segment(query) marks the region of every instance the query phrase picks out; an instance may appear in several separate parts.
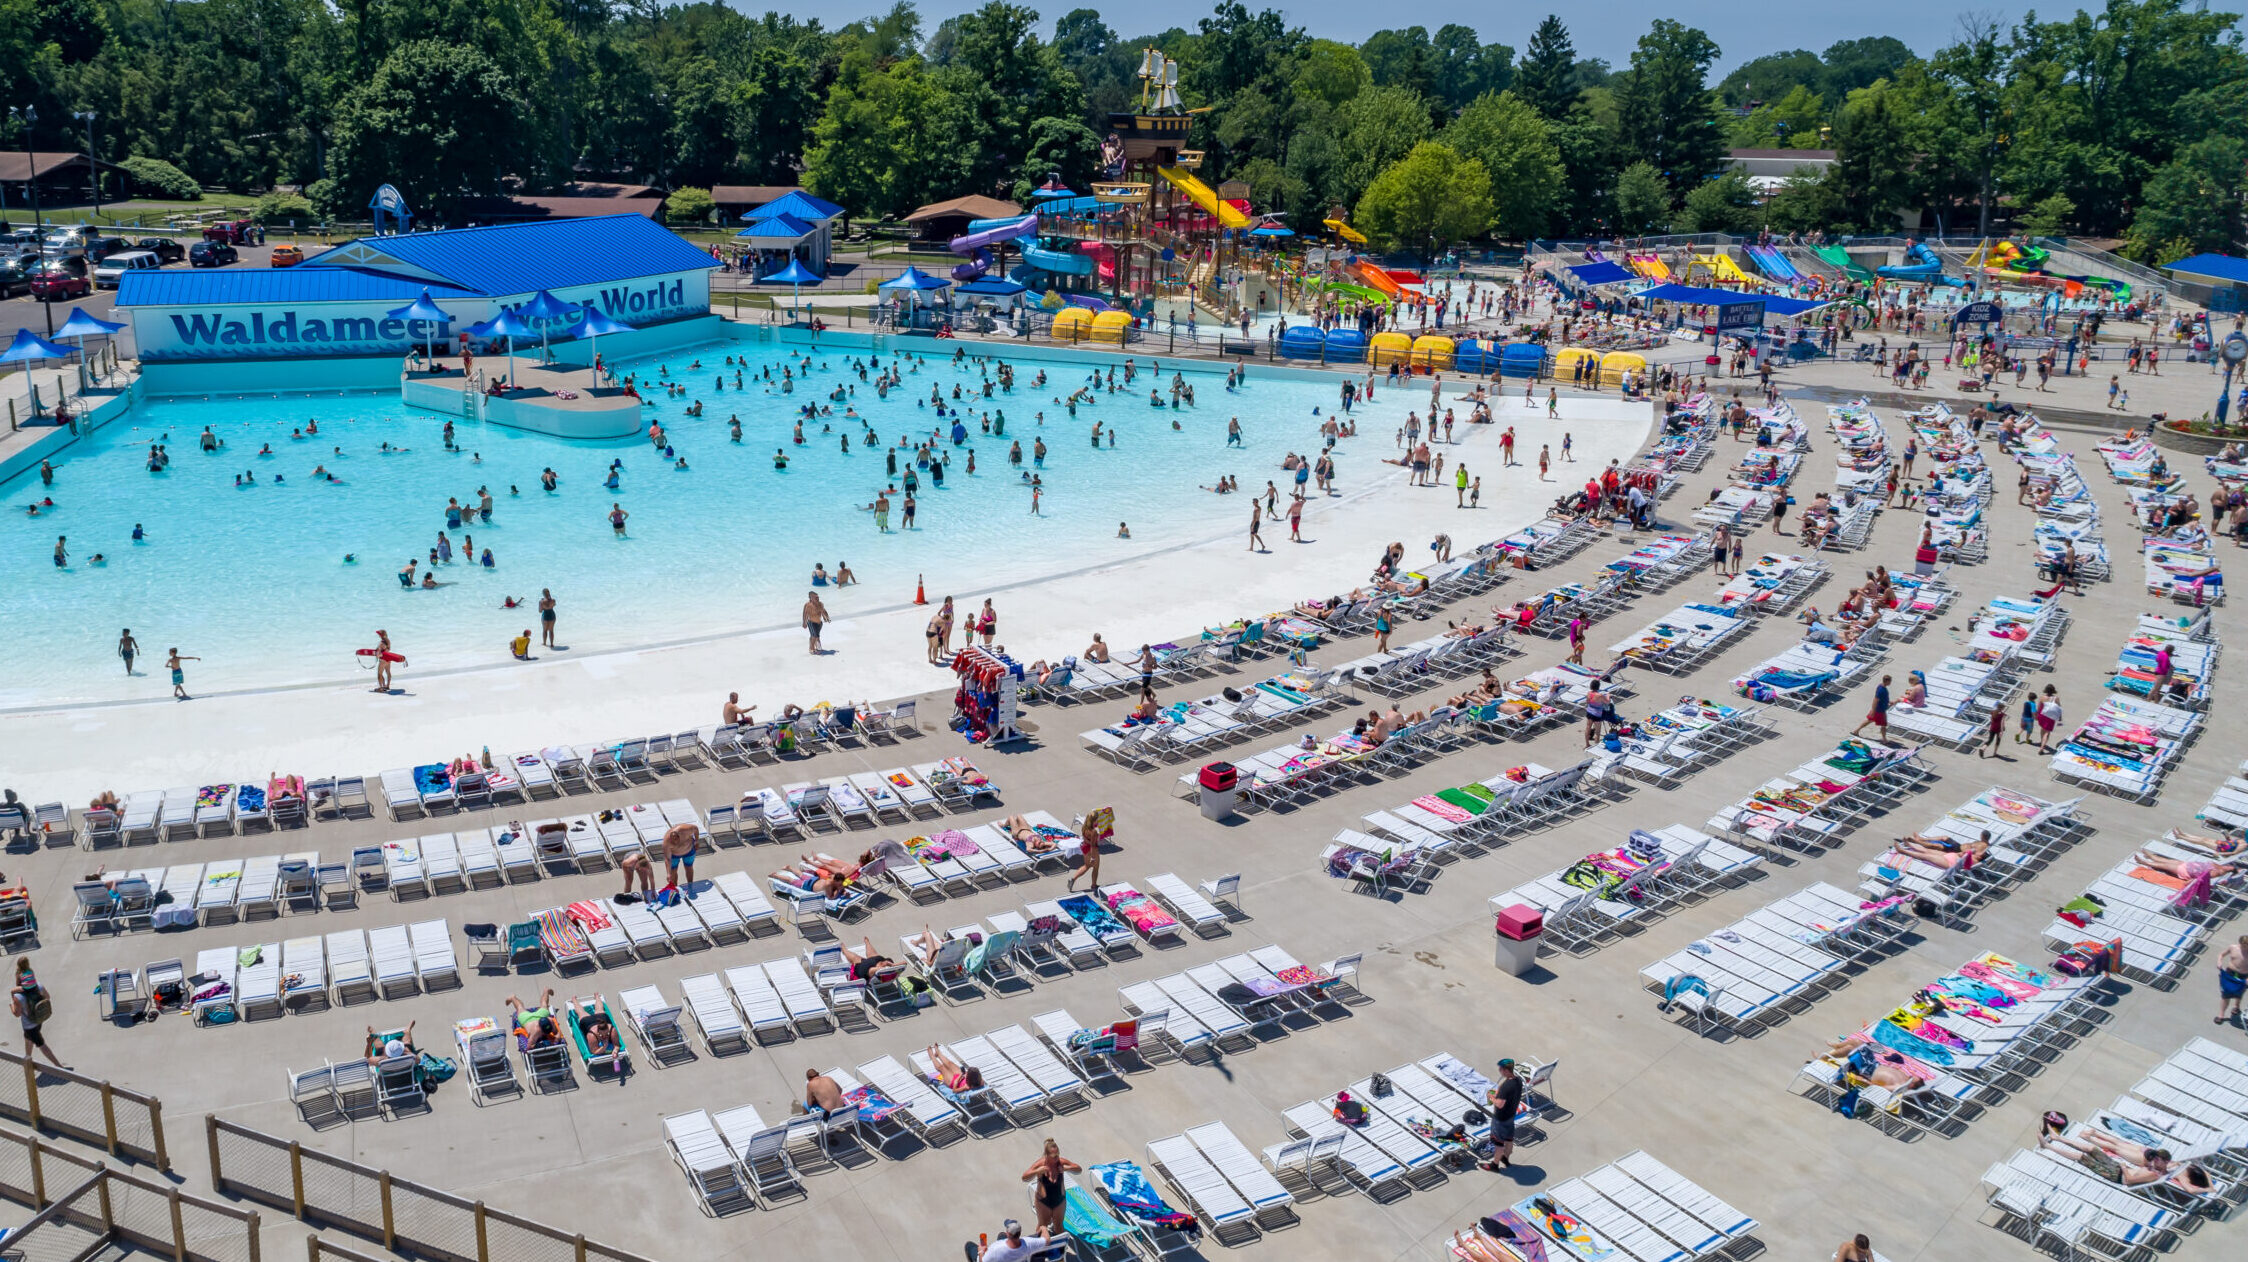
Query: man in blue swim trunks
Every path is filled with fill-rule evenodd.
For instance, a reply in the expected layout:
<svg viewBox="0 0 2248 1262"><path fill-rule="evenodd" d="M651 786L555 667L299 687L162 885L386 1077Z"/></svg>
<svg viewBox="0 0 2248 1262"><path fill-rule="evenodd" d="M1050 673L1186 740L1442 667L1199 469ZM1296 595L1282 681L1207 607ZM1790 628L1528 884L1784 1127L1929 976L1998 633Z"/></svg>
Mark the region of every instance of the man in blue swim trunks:
<svg viewBox="0 0 2248 1262"><path fill-rule="evenodd" d="M702 832L697 824L689 822L674 825L665 833L664 843L667 877L667 884L684 888L692 885L694 861Z"/></svg>

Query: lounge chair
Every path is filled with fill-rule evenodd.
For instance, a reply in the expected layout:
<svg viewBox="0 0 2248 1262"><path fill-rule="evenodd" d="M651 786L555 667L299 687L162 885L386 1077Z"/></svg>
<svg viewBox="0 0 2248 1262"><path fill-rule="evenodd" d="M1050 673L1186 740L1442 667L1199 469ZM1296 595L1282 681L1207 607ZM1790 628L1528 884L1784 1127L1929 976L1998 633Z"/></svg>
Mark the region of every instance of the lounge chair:
<svg viewBox="0 0 2248 1262"><path fill-rule="evenodd" d="M296 1003L300 1010L316 1002L324 1008L331 1004L325 951L320 937L315 935L286 940L282 946L281 975L281 999L284 1004Z"/></svg>
<svg viewBox="0 0 2248 1262"><path fill-rule="evenodd" d="M357 995L371 1000L383 997L375 979L365 932L358 929L329 932L325 937L325 952L330 992L336 1005L349 1005Z"/></svg>
<svg viewBox="0 0 2248 1262"><path fill-rule="evenodd" d="M246 956L254 949L254 958L240 964L237 971L237 1003L243 1020L254 1020L264 1016L283 1016L286 1011L282 998L282 971L281 948L279 943L264 943L243 952Z"/></svg>
<svg viewBox="0 0 2248 1262"><path fill-rule="evenodd" d="M420 987L413 949L407 926L391 926L368 931L368 938L376 988L380 996L386 999L417 993Z"/></svg>
<svg viewBox="0 0 2248 1262"><path fill-rule="evenodd" d="M704 1110L663 1117L662 1121L666 1146L689 1179L704 1210L715 1217L754 1201L744 1181L736 1152L723 1139Z"/></svg>
<svg viewBox="0 0 2248 1262"><path fill-rule="evenodd" d="M1244 1199L1188 1136L1181 1134L1151 1141L1146 1145L1151 1166L1202 1220L1206 1221L1221 1242L1229 1228L1246 1227L1254 1222L1256 1209ZM1272 1178L1259 1168L1258 1173Z"/></svg>
<svg viewBox="0 0 2248 1262"><path fill-rule="evenodd" d="M724 976L740 1014L747 1021L751 1035L763 1043L765 1034L775 1032L793 1032L794 1028L787 1005L763 968L757 964L727 968Z"/></svg>
<svg viewBox="0 0 2248 1262"><path fill-rule="evenodd" d="M457 959L447 924L443 919L413 923L408 930L415 969L425 990L434 993L437 989L458 987L461 983Z"/></svg>
<svg viewBox="0 0 2248 1262"><path fill-rule="evenodd" d="M706 1051L714 1057L749 1048L749 1032L715 973L681 978L680 983L684 1004L692 1018Z"/></svg>
<svg viewBox="0 0 2248 1262"><path fill-rule="evenodd" d="M682 1006L670 1004L654 985L633 988L620 992L619 1003L626 1025L646 1049L659 1068L666 1067L672 1062L694 1058L681 1024Z"/></svg>
<svg viewBox="0 0 2248 1262"><path fill-rule="evenodd" d="M712 1120L734 1156L752 1194L759 1205L770 1207L777 1192L793 1187L798 1193L808 1195L788 1150L792 1128L787 1124L768 1128L753 1106L747 1104L716 1114Z"/></svg>

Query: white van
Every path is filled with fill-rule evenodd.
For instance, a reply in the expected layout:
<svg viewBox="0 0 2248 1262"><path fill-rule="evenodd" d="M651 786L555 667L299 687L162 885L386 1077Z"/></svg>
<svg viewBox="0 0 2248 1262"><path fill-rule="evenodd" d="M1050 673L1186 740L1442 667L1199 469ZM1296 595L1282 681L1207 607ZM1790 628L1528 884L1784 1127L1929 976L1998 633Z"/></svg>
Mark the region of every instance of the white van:
<svg viewBox="0 0 2248 1262"><path fill-rule="evenodd" d="M96 266L93 273L95 287L118 287L124 273L141 270L155 270L161 267L161 261L153 251L133 250L110 255Z"/></svg>

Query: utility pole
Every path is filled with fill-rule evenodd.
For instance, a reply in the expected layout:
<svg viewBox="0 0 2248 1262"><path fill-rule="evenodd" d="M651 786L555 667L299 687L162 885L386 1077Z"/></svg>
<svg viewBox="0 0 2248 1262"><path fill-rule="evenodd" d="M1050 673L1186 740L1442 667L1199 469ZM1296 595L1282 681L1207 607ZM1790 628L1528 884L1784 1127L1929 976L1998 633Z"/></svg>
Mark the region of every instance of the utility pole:
<svg viewBox="0 0 2248 1262"><path fill-rule="evenodd" d="M93 124L98 115L96 111L73 111L72 118L85 124L87 143L87 155L89 167L89 177L92 193L94 214L99 218L101 207L99 163L95 147Z"/></svg>
<svg viewBox="0 0 2248 1262"><path fill-rule="evenodd" d="M31 105L10 108L10 116L20 118L23 129L23 144L26 161L26 175L35 216L35 231L40 241L38 258L44 258L44 227L32 146L32 130L37 118L36 109ZM44 313L48 336L53 337L53 302L48 301L40 303Z"/></svg>

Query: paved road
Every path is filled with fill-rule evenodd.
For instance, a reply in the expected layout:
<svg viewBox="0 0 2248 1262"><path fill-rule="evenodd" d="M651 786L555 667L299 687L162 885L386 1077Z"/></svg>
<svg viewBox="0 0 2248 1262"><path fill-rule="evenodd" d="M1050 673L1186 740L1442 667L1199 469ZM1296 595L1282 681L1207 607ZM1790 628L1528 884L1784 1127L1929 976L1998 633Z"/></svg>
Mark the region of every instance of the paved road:
<svg viewBox="0 0 2248 1262"><path fill-rule="evenodd" d="M0 300L0 341L12 339L18 329L28 328L43 336L66 319L71 308L76 306L99 318L114 320L115 289L96 289L89 298L60 301L52 304L52 325L48 319L48 304L25 294ZM262 269L269 265L270 247L248 247L241 250L241 261L229 266L234 269ZM138 354L129 328L118 335L119 353L128 358ZM168 265L166 270L179 270L189 267L184 261Z"/></svg>

